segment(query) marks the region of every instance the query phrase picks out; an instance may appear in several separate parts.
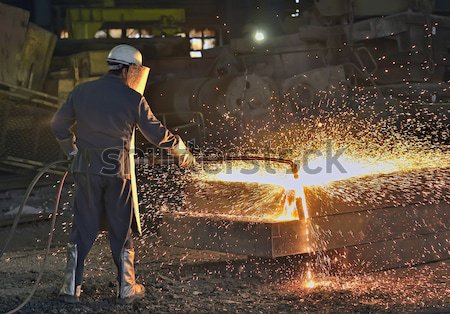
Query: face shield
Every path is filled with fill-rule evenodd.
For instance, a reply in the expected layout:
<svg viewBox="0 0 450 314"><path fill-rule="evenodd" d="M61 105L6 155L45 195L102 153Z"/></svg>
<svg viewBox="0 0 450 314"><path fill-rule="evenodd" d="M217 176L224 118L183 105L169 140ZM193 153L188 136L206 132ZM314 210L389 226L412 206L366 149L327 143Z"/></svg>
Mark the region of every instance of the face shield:
<svg viewBox="0 0 450 314"><path fill-rule="evenodd" d="M127 78L127 85L142 95L143 95L145 90L149 74L150 68L147 67L142 65L131 65L128 67Z"/></svg>
<svg viewBox="0 0 450 314"><path fill-rule="evenodd" d="M131 179L132 199L134 211L134 216L136 220L137 228L139 234L142 234L140 220L139 215L139 202L138 198L136 177L135 170L135 131L133 127L133 130L130 146L130 173ZM142 95L143 95L145 90L150 68L140 65L131 65L128 67L127 78L127 85Z"/></svg>
<svg viewBox="0 0 450 314"><path fill-rule="evenodd" d="M140 94L143 95L147 84L148 75L151 69L147 67L142 65L137 65L133 64L129 66L128 67L126 73L126 77L122 76L124 80L128 86L136 91Z"/></svg>

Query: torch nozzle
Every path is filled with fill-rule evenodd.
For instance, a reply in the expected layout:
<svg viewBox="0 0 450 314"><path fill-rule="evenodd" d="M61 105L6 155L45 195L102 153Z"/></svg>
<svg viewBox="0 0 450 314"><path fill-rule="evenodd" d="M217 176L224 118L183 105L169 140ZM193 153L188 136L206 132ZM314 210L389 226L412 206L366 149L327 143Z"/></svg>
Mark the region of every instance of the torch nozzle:
<svg viewBox="0 0 450 314"><path fill-rule="evenodd" d="M295 179L298 179L299 177L299 168L298 166L294 161L291 165L291 169L293 173Z"/></svg>

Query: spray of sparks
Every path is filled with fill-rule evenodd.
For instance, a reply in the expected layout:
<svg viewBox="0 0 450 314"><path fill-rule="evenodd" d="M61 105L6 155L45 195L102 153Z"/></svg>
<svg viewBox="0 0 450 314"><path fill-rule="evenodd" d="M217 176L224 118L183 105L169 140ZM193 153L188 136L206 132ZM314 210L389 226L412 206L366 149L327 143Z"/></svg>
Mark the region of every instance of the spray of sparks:
<svg viewBox="0 0 450 314"><path fill-rule="evenodd" d="M209 120L206 147L231 149L238 155L277 156L297 161L300 167L299 179L295 179L283 165L271 165L277 171L269 173L261 163L258 170L244 174L239 170L254 166L248 162L229 162L217 164L219 171L210 171L203 169L193 172L191 181L183 187L186 193L175 206L169 206L191 215L202 215L219 218L256 221L278 221L301 220L307 226L305 237L308 243L308 252L317 253L332 236L325 230L318 230L311 220L317 215L316 210L310 203L317 191L328 197L347 203L374 204L386 202L395 206L410 204L419 194L426 202L433 203L449 197L444 188L448 185L450 157L448 146L449 131L448 124L448 109L437 113L410 100L394 101L390 97L383 97L375 90L337 85L334 89L316 95L320 102L305 106L297 101L302 98L300 94L285 94L281 103L276 97L270 99L274 109L261 116L267 119L245 124L232 112L222 114L223 121L217 117L214 104L208 104L205 112L210 112L214 118ZM344 149L338 161L346 171L339 171L335 168L312 173L306 169L326 168L326 153L329 148L334 152ZM312 270L309 266L305 278L305 287L310 288L316 286ZM154 177L153 184L160 185L169 178L163 173L161 179ZM280 114L280 108L291 106L289 112ZM319 151L323 155L305 155L309 151ZM323 259L322 264L329 264L328 256L318 256ZM167 192L170 198L178 193L175 189ZM150 190L144 187L141 192L148 195ZM156 199L151 194L143 199ZM441 85L444 92L447 85Z"/></svg>
<svg viewBox="0 0 450 314"><path fill-rule="evenodd" d="M430 167L437 168L448 165L449 155L441 153L431 156L425 153L410 156L404 155L394 158L391 155L387 160L357 159L345 154L340 158L340 162L345 170L345 172L336 171L327 173L312 174L304 169L300 172L299 179L295 179L292 175L284 173L281 171L269 174L262 170L254 174L243 174L237 171L226 172L225 170L214 174L203 174L202 180L206 181L227 182L231 183L236 182L258 185L268 185L282 187L284 191L284 199L283 210L275 214L270 213L266 218L276 220L286 221L300 218L298 211L302 210L304 222L306 226L305 231L305 237L307 245L307 251L311 253L310 233L315 229L309 222L310 215L305 192L305 187L312 186L319 186L325 188L334 182L355 178L415 170L425 169ZM309 289L314 288L316 284L313 277L311 268L307 266L305 282L304 286ZM326 162L325 158L317 158L309 162L309 169L326 168ZM270 197L269 193L266 197ZM320 242L319 238L316 242Z"/></svg>
<svg viewBox="0 0 450 314"><path fill-rule="evenodd" d="M448 166L450 158L449 154L437 151L432 154L425 152L407 155L405 154L396 157L390 156L383 159L358 159L349 155L344 154L339 158L339 162L346 171L344 172L334 169L330 172L325 171L327 160L323 157L314 159L308 162L308 169L324 169L319 173L312 173L302 168L299 175L299 179L295 179L286 169L279 168L273 173L269 173L265 170L264 165L259 165L260 170L253 174L243 173L240 170L247 168L242 162L233 162L233 167L221 167L219 172L211 173L204 172L199 175L199 179L204 182L215 182L244 183L254 185L255 189L260 185L269 185L274 187L273 193L279 192L275 187L280 187L284 189L284 204L282 213L276 213L277 216L267 216L268 219L285 220L298 219L296 201L301 201L303 212L303 216L306 220L309 216L305 193L305 187L309 187L318 186L326 188L335 182L360 177L411 171L415 171L423 169L444 168ZM274 195L266 194L267 199Z"/></svg>
<svg viewBox="0 0 450 314"><path fill-rule="evenodd" d="M394 113L387 118L381 118L376 115L362 120L353 110L344 110L331 114L325 114L319 118L310 118L276 132L268 131L257 133L252 132L247 144L251 147L268 147L268 151L275 147L275 151L281 147L288 152L287 157L297 161L300 166L299 180L280 165L274 167L278 170L269 173L262 164L251 174L240 172L248 167L248 163L232 162L232 167L225 167L219 171L212 173L205 171L197 174L197 181L205 183L227 183L231 186L238 183L243 183L257 189L270 185L273 189L259 194L260 202L240 203L230 212L226 213L227 217L238 216L248 216L253 219L288 221L299 219L303 220L306 226L305 236L308 253L326 245L314 225L310 223L311 211L308 207L307 190L317 187L351 201L361 199L364 194L369 202L386 197L391 192L405 192L405 198L414 198L414 176L399 180L401 176L411 172L430 171L430 169L444 169L428 183L437 196L446 186L450 156L447 145L424 141L408 135L406 131L411 129L412 118L408 116L406 127L402 130L396 128L395 120L400 117ZM366 188L361 184L352 190L336 188L342 182L349 182L367 177L377 177L389 174L394 188L383 195L381 191L373 192L373 185ZM337 152L342 148L342 153L338 159L344 171L337 169L327 169L326 151ZM283 189L281 210L268 212L263 201L273 199L275 194L279 193ZM311 267L307 266L304 287L313 289L316 284L313 277ZM319 151L318 156L305 156L305 151ZM310 243L311 232L316 243ZM323 169L316 173L310 169ZM428 194L429 201L433 202L432 198ZM221 216L216 211L215 216Z"/></svg>

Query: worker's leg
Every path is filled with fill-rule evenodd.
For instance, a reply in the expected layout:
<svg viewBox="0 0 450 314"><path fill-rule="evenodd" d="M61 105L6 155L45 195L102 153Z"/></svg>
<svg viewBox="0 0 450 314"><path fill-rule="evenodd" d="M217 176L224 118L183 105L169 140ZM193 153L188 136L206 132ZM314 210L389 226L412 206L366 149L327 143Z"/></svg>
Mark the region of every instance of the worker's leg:
<svg viewBox="0 0 450 314"><path fill-rule="evenodd" d="M68 253L66 274L63 286L60 292L60 295L79 296L83 276L84 264L85 259L97 237L101 215L104 210L103 189L101 177L97 175L89 175L89 179L85 174L75 174L75 187L73 211L73 221L68 248Z"/></svg>
<svg viewBox="0 0 450 314"><path fill-rule="evenodd" d="M136 297L142 297L144 293L144 286L136 284L135 280L134 263L134 249L130 229L133 212L132 204L131 185L130 180L110 177L106 179L107 181L105 195L105 206L108 219L110 244L113 258L118 270L119 296L122 299L132 299Z"/></svg>
<svg viewBox="0 0 450 314"><path fill-rule="evenodd" d="M113 258L116 265L120 265L120 254L126 243L132 249L131 242L127 240L131 237L130 229L132 214L132 206L131 185L129 180L127 180L115 177L105 177L106 182L105 199L105 206L108 223L108 234Z"/></svg>

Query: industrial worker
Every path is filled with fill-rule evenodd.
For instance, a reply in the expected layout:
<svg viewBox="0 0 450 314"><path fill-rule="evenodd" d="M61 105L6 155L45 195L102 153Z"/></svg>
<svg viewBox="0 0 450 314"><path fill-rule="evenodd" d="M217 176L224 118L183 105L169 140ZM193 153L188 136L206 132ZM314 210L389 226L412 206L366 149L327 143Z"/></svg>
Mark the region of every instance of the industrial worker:
<svg viewBox="0 0 450 314"><path fill-rule="evenodd" d="M75 187L73 210L73 224L67 249L67 264L64 282L59 294L63 301L71 303L79 302L85 259L93 244L101 227L106 221L112 255L118 271L118 299L127 303L144 296L145 288L135 280L134 259L134 251L132 239L132 230L140 230L139 212L133 201L133 191L137 194L135 187L134 168L134 159L130 157L130 151L134 146L134 131L136 125L147 140L158 147L167 149L169 153L178 158L180 167L188 167L196 161L184 144L181 138L171 133L153 114L145 98L131 87L130 68L142 66L142 54L136 49L128 45L118 45L111 50L106 61L109 67L109 73L94 81L85 83L77 86L54 116L51 125L53 132L65 154L73 158L71 169L74 175ZM71 130L76 123L75 135Z"/></svg>

